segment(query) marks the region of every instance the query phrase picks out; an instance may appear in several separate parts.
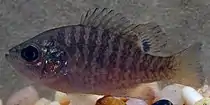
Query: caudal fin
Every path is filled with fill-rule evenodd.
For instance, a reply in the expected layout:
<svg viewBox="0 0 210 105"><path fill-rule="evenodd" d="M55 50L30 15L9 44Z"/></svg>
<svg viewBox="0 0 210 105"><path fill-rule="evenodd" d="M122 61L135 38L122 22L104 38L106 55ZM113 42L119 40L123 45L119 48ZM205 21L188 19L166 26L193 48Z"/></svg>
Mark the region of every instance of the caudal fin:
<svg viewBox="0 0 210 105"><path fill-rule="evenodd" d="M196 88L199 88L203 86L205 79L203 71L200 63L201 47L202 44L200 43L195 43L183 51L182 51L176 55L176 63L178 63L176 68L175 77L168 81L170 83L176 83L189 86Z"/></svg>

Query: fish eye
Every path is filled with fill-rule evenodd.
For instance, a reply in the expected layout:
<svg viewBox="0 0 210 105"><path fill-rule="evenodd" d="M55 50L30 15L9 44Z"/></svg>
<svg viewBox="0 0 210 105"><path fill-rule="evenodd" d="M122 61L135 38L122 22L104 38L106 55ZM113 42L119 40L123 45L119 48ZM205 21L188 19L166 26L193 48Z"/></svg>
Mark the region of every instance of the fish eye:
<svg viewBox="0 0 210 105"><path fill-rule="evenodd" d="M28 46L28 47L22 49L21 52L21 57L25 60L29 62L31 62L37 59L39 54L38 49L36 47L32 46Z"/></svg>

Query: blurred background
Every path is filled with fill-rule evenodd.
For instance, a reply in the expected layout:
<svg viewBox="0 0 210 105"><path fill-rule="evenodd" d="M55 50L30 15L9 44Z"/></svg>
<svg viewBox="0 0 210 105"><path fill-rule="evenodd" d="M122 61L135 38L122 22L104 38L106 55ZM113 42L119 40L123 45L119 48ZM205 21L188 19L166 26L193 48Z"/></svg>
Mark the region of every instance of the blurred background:
<svg viewBox="0 0 210 105"><path fill-rule="evenodd" d="M30 84L27 80L19 75L18 76L5 60L4 55L7 50L13 46L34 36L48 29L49 29L65 25L77 24L79 23L81 14L85 13L88 9L97 7L102 8L110 8L122 13L132 21L135 23L145 23L151 21L153 21L157 23L165 30L167 34L172 40L169 44L169 49L178 50L192 44L196 41L202 41L203 45L202 48L203 52L202 61L201 61L204 67L204 70L209 70L210 64L210 45L210 0L0 0L0 99L6 100L10 94ZM51 98L53 91L44 87L40 86L36 86L40 93L44 96Z"/></svg>

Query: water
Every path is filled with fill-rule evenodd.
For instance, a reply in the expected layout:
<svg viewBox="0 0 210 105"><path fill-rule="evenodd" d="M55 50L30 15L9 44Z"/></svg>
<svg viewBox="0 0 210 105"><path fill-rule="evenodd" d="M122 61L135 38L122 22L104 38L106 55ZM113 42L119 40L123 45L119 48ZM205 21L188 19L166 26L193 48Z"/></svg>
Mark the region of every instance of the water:
<svg viewBox="0 0 210 105"><path fill-rule="evenodd" d="M172 47L169 48L173 49L179 49L192 43L196 39L202 39L204 44L203 49L204 52L202 62L204 65L204 70L208 70L208 67L210 67L210 54L208 54L210 50L209 46L210 40L206 40L206 36L210 34L210 1L208 0L143 0L61 0L17 0L0 0L0 65L0 99L7 100L8 96L23 87L27 86L28 82L18 75L15 74L13 70L5 60L4 54L10 47L36 35L37 34L47 29L64 25L73 24L77 24L82 13L84 13L87 9L97 7L105 8L110 8L122 13L131 20L139 23L151 21L155 21L163 27L167 33L173 40L171 45L175 44L180 46ZM39 92L44 96L51 98L53 91L43 87L37 86Z"/></svg>

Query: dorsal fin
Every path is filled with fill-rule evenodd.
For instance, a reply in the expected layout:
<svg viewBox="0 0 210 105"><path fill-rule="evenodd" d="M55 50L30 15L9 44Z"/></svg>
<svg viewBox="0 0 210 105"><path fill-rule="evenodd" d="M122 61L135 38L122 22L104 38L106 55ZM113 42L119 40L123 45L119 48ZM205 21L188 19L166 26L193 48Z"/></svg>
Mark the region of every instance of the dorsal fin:
<svg viewBox="0 0 210 105"><path fill-rule="evenodd" d="M153 22L148 22L150 23L134 25L130 30L124 32L123 34L128 37L133 37L132 41L134 39L141 48L143 52L153 55L160 56L170 56L173 54L171 53L165 53L161 52L166 46L167 45L168 37L163 29L161 29L160 25L157 24Z"/></svg>
<svg viewBox="0 0 210 105"><path fill-rule="evenodd" d="M146 53L158 56L158 53L161 52L161 49L164 48L167 42L167 37L165 33L160 27L160 26L153 22L148 23L144 24L133 24L125 17L120 13L115 13L115 11L114 10L110 10L106 8L101 9L97 8L93 9L89 9L84 16L83 14L81 18L80 24L88 26L95 27L103 29L107 29L113 32L120 33L123 37L128 39L129 40L133 41L138 44L137 45L141 47L142 51ZM160 55L159 53L160 56L170 56L166 54L164 54Z"/></svg>
<svg viewBox="0 0 210 105"><path fill-rule="evenodd" d="M112 31L120 33L123 30L131 25L130 21L120 13L115 13L115 11L113 10L109 10L108 8L98 9L100 8L96 8L94 9L90 9L86 12L87 13L81 16L80 24L88 26L100 28L105 29L112 30Z"/></svg>

